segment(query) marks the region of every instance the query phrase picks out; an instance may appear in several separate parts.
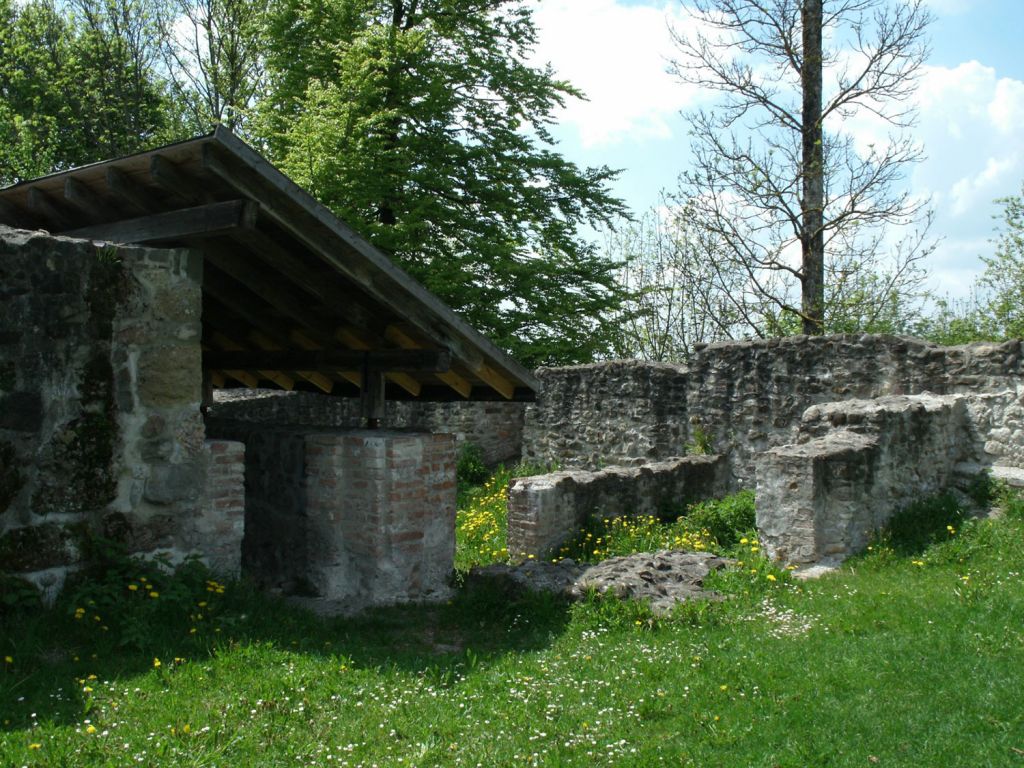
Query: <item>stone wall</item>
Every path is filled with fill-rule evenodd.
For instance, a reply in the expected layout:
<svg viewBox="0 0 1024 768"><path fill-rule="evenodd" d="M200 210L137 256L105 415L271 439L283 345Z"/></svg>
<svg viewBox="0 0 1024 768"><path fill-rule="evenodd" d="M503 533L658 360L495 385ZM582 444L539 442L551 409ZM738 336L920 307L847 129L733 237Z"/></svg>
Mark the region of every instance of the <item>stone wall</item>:
<svg viewBox="0 0 1024 768"><path fill-rule="evenodd" d="M543 475L513 479L509 488L508 511L508 551L515 558L546 557L574 535L589 518L610 518L620 516L661 515L671 511L678 514L687 503L723 495L726 489L725 462L720 456L691 456L634 467L616 467L595 472L581 471L561 471Z"/></svg>
<svg viewBox="0 0 1024 768"><path fill-rule="evenodd" d="M758 458L757 525L766 553L774 559L797 564L837 561L865 548L872 532L883 526L895 512L914 501L935 494L963 480L959 475L975 450L965 438L970 430L966 395L920 395L846 401L811 407L805 412L795 444L770 449Z"/></svg>
<svg viewBox="0 0 1024 768"><path fill-rule="evenodd" d="M520 458L525 404L516 402L472 402L458 401L437 403L412 401L387 401L383 423L386 428L449 434L454 434L459 444L468 441L480 448L486 463L492 466L502 463L511 464ZM334 397L310 392L287 392L276 390L216 390L214 404L209 410L210 421L240 421L287 427L300 427L352 429L362 428L358 399Z"/></svg>
<svg viewBox="0 0 1024 768"><path fill-rule="evenodd" d="M538 370L542 388L536 403L527 407L523 452L525 461L590 469L608 465L634 465L685 453L687 445L707 438L708 450L728 456L733 487L752 487L756 479L756 457L768 449L795 442L803 412L812 405L849 399L923 393L971 395L968 404L977 465L1006 464L1024 467L1024 393L1020 341L946 348L917 340L883 336L843 335L715 344L702 349L685 366L628 361Z"/></svg>
<svg viewBox="0 0 1024 768"><path fill-rule="evenodd" d="M112 247L0 227L0 561L5 572L21 575L54 596L68 571L79 561L82 539L91 532L122 540L135 552L165 552L175 557L202 550L198 525L208 458L199 408L201 392L200 313L202 257L186 251Z"/></svg>

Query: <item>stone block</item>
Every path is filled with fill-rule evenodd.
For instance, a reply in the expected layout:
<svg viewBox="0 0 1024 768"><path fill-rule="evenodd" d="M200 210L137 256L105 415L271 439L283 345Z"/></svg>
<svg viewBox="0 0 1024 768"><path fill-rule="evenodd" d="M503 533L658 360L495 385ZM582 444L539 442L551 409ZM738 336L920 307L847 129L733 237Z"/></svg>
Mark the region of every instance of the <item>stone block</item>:
<svg viewBox="0 0 1024 768"><path fill-rule="evenodd" d="M147 501L154 504L166 505L185 500L195 500L201 495L202 467L196 462L177 464L163 463L154 465L146 482L143 497Z"/></svg>
<svg viewBox="0 0 1024 768"><path fill-rule="evenodd" d="M200 346L197 342L188 344L155 344L143 347L139 354L137 383L139 400L143 405L151 407L163 407L198 403L201 398L202 375Z"/></svg>

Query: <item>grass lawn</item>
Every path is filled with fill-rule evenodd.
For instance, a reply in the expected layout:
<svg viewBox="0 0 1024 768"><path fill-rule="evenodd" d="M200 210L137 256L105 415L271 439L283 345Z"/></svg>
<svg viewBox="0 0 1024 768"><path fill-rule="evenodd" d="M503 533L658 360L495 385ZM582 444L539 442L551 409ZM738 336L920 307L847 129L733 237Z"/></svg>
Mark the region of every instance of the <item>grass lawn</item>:
<svg viewBox="0 0 1024 768"><path fill-rule="evenodd" d="M572 606L544 596L517 597L493 585L466 582L449 605L378 610L356 619L321 620L235 585L211 582L198 570L169 579L157 570L121 562L94 586L70 594L55 610L8 613L0 627L0 766L785 766L1024 766L1024 515L965 522L947 509L928 538L882 542L835 574L803 585L764 561L751 536L739 537L729 551L742 562L716 580L733 598L723 603L685 606L670 618L653 617L643 606L596 599ZM503 556L500 536L473 550L482 539L467 528L501 493L500 483L464 496L460 520L460 563ZM589 532L601 558L661 532L668 540L694 532L652 522Z"/></svg>

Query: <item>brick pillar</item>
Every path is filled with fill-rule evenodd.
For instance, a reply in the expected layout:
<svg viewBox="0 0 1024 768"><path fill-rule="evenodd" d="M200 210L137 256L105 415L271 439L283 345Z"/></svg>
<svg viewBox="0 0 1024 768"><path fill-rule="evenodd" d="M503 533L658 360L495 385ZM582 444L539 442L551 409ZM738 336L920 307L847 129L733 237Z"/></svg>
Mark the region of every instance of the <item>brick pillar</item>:
<svg viewBox="0 0 1024 768"><path fill-rule="evenodd" d="M452 435L367 430L345 433L306 435L307 558L309 582L322 598L349 601L353 607L441 599L449 594L448 580L453 568L455 540L456 460L455 440Z"/></svg>
<svg viewBox="0 0 1024 768"><path fill-rule="evenodd" d="M242 541L245 521L245 498L244 475L245 445L240 442L221 440L205 440L206 473L201 505L197 519L196 529L199 553L212 570L224 576L237 576L240 570Z"/></svg>

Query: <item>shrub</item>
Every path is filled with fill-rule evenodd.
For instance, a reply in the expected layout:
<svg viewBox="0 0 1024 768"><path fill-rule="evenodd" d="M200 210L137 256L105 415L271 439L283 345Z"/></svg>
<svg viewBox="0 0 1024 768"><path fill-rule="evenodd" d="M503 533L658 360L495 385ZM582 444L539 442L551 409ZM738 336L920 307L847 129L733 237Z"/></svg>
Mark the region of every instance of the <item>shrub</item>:
<svg viewBox="0 0 1024 768"><path fill-rule="evenodd" d="M707 500L690 505L684 515L690 530L707 530L722 548L728 549L736 545L740 538L755 528L755 493L750 490L743 490L720 499Z"/></svg>
<svg viewBox="0 0 1024 768"><path fill-rule="evenodd" d="M119 645L145 651L153 650L170 639L153 633L154 627L173 627L175 638L202 638L219 613L226 587L211 577L207 568L197 560L187 560L175 569L162 559L147 560L126 555L121 546L101 540L94 540L91 546L89 566L65 591L61 599L67 614L73 618L80 633L87 636L100 633Z"/></svg>
<svg viewBox="0 0 1024 768"><path fill-rule="evenodd" d="M457 481L462 488L474 485L478 485L488 479L490 473L483 459L483 455L479 447L469 441L462 443L456 469Z"/></svg>

